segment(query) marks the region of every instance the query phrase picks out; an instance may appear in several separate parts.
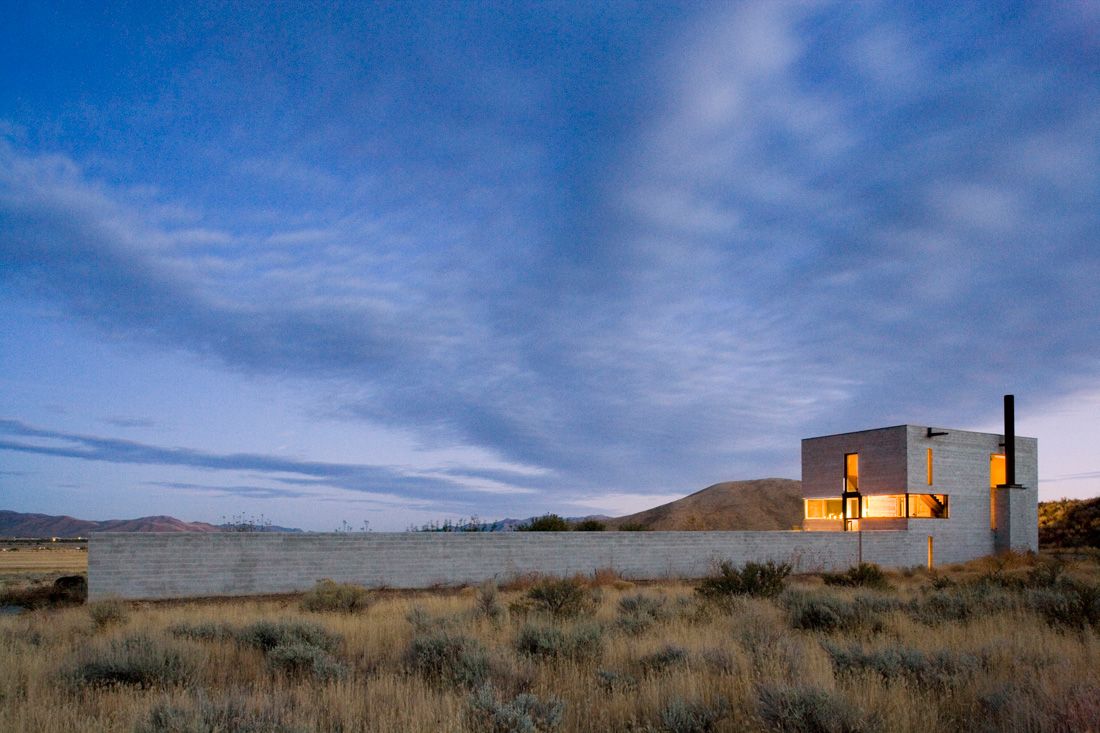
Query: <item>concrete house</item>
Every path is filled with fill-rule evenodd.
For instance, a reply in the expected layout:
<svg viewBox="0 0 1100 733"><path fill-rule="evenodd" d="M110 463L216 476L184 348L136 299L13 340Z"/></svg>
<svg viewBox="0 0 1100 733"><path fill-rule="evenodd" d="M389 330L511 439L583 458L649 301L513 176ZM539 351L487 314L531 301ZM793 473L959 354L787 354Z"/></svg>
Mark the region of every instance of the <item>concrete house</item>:
<svg viewBox="0 0 1100 733"><path fill-rule="evenodd" d="M912 425L903 425L806 439L802 440L802 473L804 504L804 531L868 532L898 530L926 537L928 562L959 562L1007 550L1038 551L1037 502L1037 439L1015 436L1013 396L1005 396L1005 435Z"/></svg>

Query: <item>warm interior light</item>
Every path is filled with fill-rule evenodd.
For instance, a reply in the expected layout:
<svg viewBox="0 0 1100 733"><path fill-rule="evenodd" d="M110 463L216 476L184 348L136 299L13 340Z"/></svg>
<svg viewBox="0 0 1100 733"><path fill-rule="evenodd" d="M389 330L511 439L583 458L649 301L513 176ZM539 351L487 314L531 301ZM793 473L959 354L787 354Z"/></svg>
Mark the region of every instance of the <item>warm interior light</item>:
<svg viewBox="0 0 1100 733"><path fill-rule="evenodd" d="M815 498L813 499L805 499L805 518L810 519L842 519L842 500L838 498Z"/></svg>
<svg viewBox="0 0 1100 733"><path fill-rule="evenodd" d="M891 495L869 495L863 497L863 506L862 516L868 518L882 518L901 517L905 516L905 494L893 494Z"/></svg>
<svg viewBox="0 0 1100 733"><path fill-rule="evenodd" d="M909 494L908 516L914 518L948 518L948 496L943 494Z"/></svg>
<svg viewBox="0 0 1100 733"><path fill-rule="evenodd" d="M1006 480L1005 454L990 454L990 487L994 488L997 486L1005 484Z"/></svg>
<svg viewBox="0 0 1100 733"><path fill-rule="evenodd" d="M933 483L933 449L929 448L927 450L927 483L930 487Z"/></svg>
<svg viewBox="0 0 1100 733"><path fill-rule="evenodd" d="M852 492L858 491L859 479L859 453L845 454L845 491Z"/></svg>

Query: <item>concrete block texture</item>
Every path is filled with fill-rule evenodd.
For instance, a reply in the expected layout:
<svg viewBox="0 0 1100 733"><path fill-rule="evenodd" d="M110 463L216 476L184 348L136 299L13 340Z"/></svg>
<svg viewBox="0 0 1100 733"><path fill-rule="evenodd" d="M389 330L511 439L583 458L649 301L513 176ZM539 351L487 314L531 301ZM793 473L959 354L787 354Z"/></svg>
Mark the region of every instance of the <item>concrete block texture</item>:
<svg viewBox="0 0 1100 733"><path fill-rule="evenodd" d="M925 536L903 531L845 532L762 532L447 533L289 534L267 533L190 534L100 533L89 539L89 598L147 599L274 594L307 590L323 577L372 587L417 588L475 583L489 579L504 580L526 573L566 576L609 568L635 579L692 578L708 575L717 561L728 560L739 566L750 561L790 562L801 572L844 569L864 560L895 568L925 564ZM960 544L942 558L946 562L969 559L991 552L992 540Z"/></svg>

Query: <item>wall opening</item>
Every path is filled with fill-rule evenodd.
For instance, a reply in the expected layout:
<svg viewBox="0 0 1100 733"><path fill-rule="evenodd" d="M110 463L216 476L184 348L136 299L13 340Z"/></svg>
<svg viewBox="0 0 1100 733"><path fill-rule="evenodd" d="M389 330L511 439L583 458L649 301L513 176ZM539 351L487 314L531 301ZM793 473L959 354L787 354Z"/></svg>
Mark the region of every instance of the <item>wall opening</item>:
<svg viewBox="0 0 1100 733"><path fill-rule="evenodd" d="M995 505L996 503L996 487L1000 485L1004 485L1006 481L1005 454L990 454L990 528L995 530L997 526L997 521Z"/></svg>
<svg viewBox="0 0 1100 733"><path fill-rule="evenodd" d="M859 453L845 454L844 471L844 493L855 492L859 490Z"/></svg>
<svg viewBox="0 0 1100 733"><path fill-rule="evenodd" d="M928 447L926 456L927 484L929 486L933 485L933 449Z"/></svg>
<svg viewBox="0 0 1100 733"><path fill-rule="evenodd" d="M934 542L932 536L927 536L927 567L931 570L934 566Z"/></svg>

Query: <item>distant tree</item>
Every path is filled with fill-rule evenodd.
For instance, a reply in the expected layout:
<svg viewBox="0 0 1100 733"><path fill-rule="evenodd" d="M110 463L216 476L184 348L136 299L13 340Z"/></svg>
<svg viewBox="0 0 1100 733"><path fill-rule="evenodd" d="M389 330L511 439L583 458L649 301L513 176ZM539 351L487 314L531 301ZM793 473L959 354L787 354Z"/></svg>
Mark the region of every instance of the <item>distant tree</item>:
<svg viewBox="0 0 1100 733"><path fill-rule="evenodd" d="M604 531L606 527L605 523L595 519L585 519L575 525L574 529L577 531Z"/></svg>
<svg viewBox="0 0 1100 733"><path fill-rule="evenodd" d="M526 524L522 525L516 527L516 531L568 531L570 528L569 523L559 515L550 513L533 519Z"/></svg>
<svg viewBox="0 0 1100 733"><path fill-rule="evenodd" d="M619 530L622 531L650 531L650 527L637 522L628 522L620 525Z"/></svg>
<svg viewBox="0 0 1100 733"><path fill-rule="evenodd" d="M247 517L242 513L240 514L235 514L228 520L223 514L221 526L225 531L246 533L270 531L272 525L271 521L266 519L263 514Z"/></svg>

